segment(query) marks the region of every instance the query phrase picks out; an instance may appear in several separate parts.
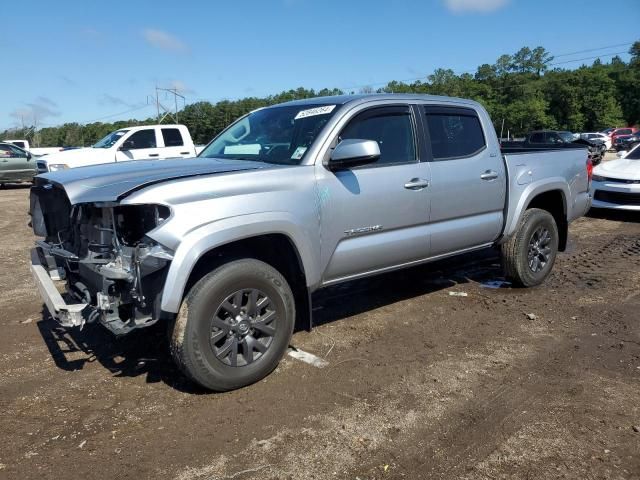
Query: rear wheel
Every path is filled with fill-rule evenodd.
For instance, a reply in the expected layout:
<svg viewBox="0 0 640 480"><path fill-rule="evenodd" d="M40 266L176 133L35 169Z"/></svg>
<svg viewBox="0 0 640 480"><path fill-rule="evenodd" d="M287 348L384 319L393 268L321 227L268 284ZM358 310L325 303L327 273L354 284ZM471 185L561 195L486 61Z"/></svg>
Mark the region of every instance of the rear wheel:
<svg viewBox="0 0 640 480"><path fill-rule="evenodd" d="M276 367L288 347L295 321L294 297L284 277L270 265L254 259L242 259L225 264L204 277L194 285L186 296L174 324L171 339L171 352L176 363L189 378L206 388L217 391L226 391L253 383L265 377Z"/></svg>
<svg viewBox="0 0 640 480"><path fill-rule="evenodd" d="M553 217L550 213L544 210L534 208L526 211L515 234L506 242L502 246L502 259L506 277L517 286L531 287L541 284L549 275L554 264L558 249L559 238L557 226Z"/></svg>

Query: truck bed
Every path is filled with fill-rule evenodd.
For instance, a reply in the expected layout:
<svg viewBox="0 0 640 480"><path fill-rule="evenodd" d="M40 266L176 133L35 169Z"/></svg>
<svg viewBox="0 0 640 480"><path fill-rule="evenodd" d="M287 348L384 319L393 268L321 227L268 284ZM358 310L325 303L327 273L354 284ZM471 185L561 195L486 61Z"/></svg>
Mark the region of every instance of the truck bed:
<svg viewBox="0 0 640 480"><path fill-rule="evenodd" d="M518 220L522 211L526 208L532 198L544 190L549 190L550 185L556 189L557 194L561 195L567 214L568 223L585 214L590 205L589 190L589 181L587 172L588 150L582 146L568 146L554 149L542 148L503 148L502 153L506 167L507 175L507 198L505 204L505 221L504 236L509 236L516 230Z"/></svg>

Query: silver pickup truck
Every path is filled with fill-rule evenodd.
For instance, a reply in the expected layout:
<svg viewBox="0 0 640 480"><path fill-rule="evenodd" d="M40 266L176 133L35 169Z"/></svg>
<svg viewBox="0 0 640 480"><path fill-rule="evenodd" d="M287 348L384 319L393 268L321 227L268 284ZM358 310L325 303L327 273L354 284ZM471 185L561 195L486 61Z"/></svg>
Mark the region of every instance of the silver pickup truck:
<svg viewBox="0 0 640 480"><path fill-rule="evenodd" d="M311 325L311 293L322 287L493 246L501 249L506 277L519 286L537 286L549 275L557 253L566 247L569 223L589 210L591 165L585 148L502 152L487 112L477 102L445 97L398 95L317 97L256 110L236 121L213 140L197 158L117 163L38 175L31 192L31 222L38 240L32 252L32 272L50 314L64 326L73 327L98 322L119 336L162 320L171 322L171 353L184 374L202 386L221 392L258 381L275 368L288 347L296 320ZM53 280L65 281L65 293L60 294Z"/></svg>

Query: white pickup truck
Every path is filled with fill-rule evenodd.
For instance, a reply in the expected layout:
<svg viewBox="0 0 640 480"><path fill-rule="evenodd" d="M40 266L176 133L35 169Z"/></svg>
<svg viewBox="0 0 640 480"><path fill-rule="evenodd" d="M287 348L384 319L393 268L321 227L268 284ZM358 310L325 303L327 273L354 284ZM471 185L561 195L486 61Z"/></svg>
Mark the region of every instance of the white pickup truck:
<svg viewBox="0 0 640 480"><path fill-rule="evenodd" d="M38 173L63 170L77 167L132 160L177 158L182 157L187 158L196 156L197 152L187 127L183 125L147 125L120 129L109 134L91 147L67 150L52 154L37 159L37 169Z"/></svg>
<svg viewBox="0 0 640 480"><path fill-rule="evenodd" d="M31 147L28 140L22 139L10 139L2 141L5 143L10 143L30 153L36 157L47 155L53 153L57 153L65 149L62 147Z"/></svg>

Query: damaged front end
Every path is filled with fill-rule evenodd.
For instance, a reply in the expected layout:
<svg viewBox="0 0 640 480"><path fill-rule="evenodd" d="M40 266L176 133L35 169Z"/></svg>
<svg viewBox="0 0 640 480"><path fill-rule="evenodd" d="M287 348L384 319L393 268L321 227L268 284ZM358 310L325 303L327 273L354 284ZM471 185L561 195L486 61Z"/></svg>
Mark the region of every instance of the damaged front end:
<svg viewBox="0 0 640 480"><path fill-rule="evenodd" d="M117 335L123 335L134 329L148 326L160 319L161 294L169 264L173 258L173 252L150 238L146 235L169 218L172 211L165 205L122 205L116 202L83 203L72 205L62 187L38 178L31 190L30 214L34 233L45 240L38 240L32 254L32 271L41 294L52 316L66 327L80 326L97 321ZM64 291L60 293L53 280L65 283Z"/></svg>

